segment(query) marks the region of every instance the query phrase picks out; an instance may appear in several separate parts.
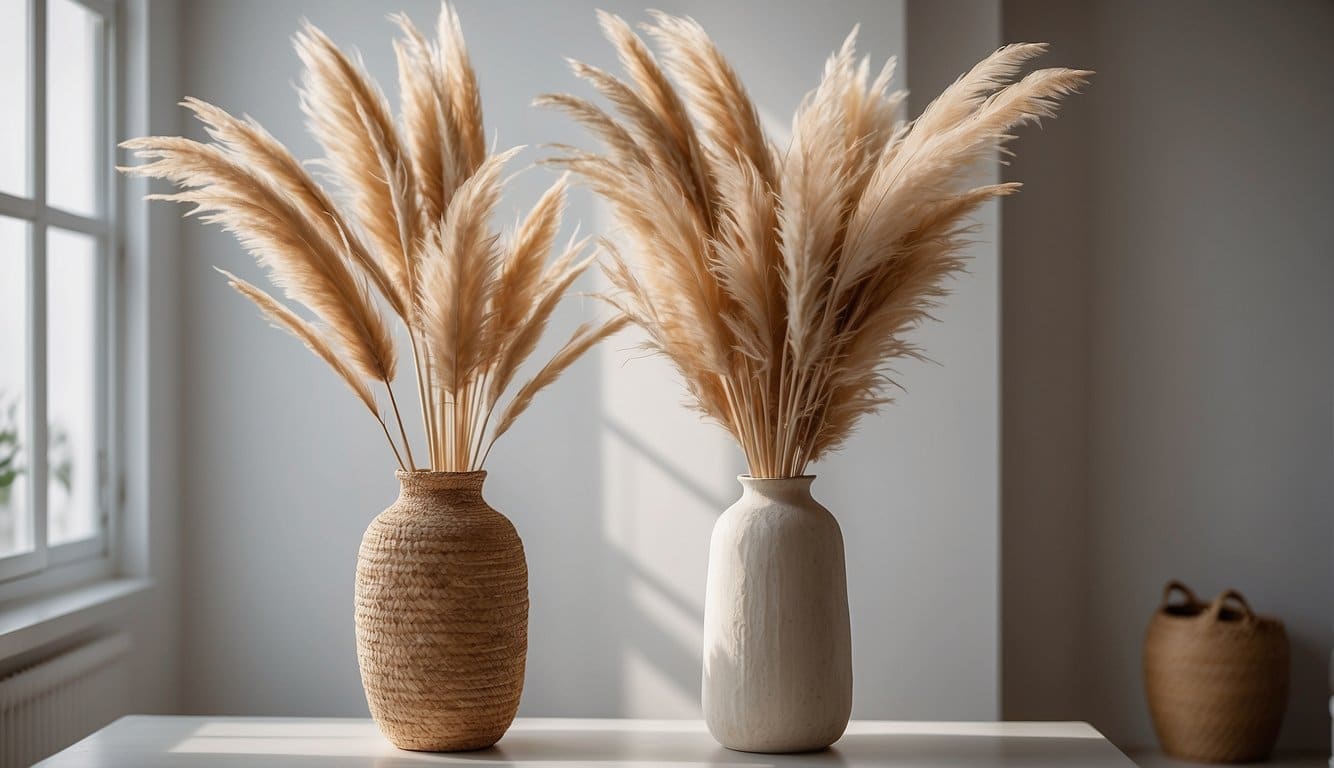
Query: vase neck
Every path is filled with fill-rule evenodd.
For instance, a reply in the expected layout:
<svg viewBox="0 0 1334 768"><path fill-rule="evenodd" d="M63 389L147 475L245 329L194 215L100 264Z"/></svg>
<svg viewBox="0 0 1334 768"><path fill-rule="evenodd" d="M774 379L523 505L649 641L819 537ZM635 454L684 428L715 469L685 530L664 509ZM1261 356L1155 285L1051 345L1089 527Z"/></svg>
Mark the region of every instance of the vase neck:
<svg viewBox="0 0 1334 768"><path fill-rule="evenodd" d="M444 493L467 495L480 495L487 473L483 470L464 472L422 471L406 471L400 470L395 473L400 481L401 492L404 496L433 495Z"/></svg>
<svg viewBox="0 0 1334 768"><path fill-rule="evenodd" d="M787 478L758 478L747 475L739 475L738 480L744 488L744 495L754 495L783 502L800 504L814 500L810 490L815 476L809 475Z"/></svg>

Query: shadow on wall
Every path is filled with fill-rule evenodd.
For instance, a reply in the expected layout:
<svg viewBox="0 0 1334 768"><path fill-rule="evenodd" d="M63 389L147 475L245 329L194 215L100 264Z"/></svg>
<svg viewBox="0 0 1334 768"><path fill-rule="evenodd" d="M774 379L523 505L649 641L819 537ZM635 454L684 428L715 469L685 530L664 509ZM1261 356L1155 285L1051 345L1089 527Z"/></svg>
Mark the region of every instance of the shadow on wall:
<svg viewBox="0 0 1334 768"><path fill-rule="evenodd" d="M621 716L699 717L703 604L709 540L716 517L736 499L736 475L745 471L740 453L725 432L681 404L684 391L669 361L655 357L637 357L623 364L624 348L638 342L634 331L606 346L602 359L603 426L602 435L602 533L609 567L606 579L618 602L606 628L620 639L621 681L625 694Z"/></svg>
<svg viewBox="0 0 1334 768"><path fill-rule="evenodd" d="M496 464L507 468L492 486L493 506L513 516L526 544L529 560L531 604L528 674L520 715L598 716L699 717L703 599L709 537L716 517L737 495L735 476L745 469L738 452L723 432L680 404L681 388L668 361L631 354L639 332L625 331L594 350L552 388L578 393L581 409L533 408L496 449ZM547 450L551 435L562 435L563 451ZM575 302L560 311L582 315L589 310ZM600 419L571 415L601 411Z"/></svg>

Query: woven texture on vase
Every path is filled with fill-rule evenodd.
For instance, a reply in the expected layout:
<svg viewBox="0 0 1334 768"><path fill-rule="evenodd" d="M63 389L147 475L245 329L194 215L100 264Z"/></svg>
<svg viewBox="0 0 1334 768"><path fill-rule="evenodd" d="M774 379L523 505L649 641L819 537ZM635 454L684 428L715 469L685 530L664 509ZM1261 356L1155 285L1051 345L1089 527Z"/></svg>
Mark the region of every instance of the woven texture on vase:
<svg viewBox="0 0 1334 768"><path fill-rule="evenodd" d="M359 666L370 711L386 737L399 748L428 751L454 751L485 748L495 743L512 723L522 692L527 644L528 591L526 563L522 544L512 523L484 502L481 491L486 472L398 472L402 491L396 502L373 520L362 541L357 567L355 616Z"/></svg>
<svg viewBox="0 0 1334 768"><path fill-rule="evenodd" d="M1146 692L1155 730L1165 752L1174 757L1206 762L1251 762L1265 759L1274 747L1285 711L1289 684L1289 645L1282 621L1254 614L1242 595L1230 589L1210 603L1202 603L1188 587L1176 581L1167 584L1162 604L1151 621L1145 640L1143 660ZM1185 602L1171 603L1173 593L1181 593Z"/></svg>

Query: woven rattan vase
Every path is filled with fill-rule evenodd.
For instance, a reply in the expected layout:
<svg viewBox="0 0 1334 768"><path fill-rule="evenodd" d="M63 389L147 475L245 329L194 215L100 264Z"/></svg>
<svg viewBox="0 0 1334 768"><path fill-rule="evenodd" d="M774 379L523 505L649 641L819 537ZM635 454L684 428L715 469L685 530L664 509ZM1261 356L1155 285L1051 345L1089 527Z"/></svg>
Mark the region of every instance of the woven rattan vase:
<svg viewBox="0 0 1334 768"><path fill-rule="evenodd" d="M1282 622L1254 614L1240 593L1227 589L1211 603L1202 603L1188 587L1176 581L1167 584L1162 605L1151 620L1144 646L1144 672L1147 697L1158 739L1167 755L1194 761L1228 763L1261 761L1268 756L1276 742L1286 706L1289 681L1289 645ZM1182 594L1184 602L1172 602L1174 593Z"/></svg>
<svg viewBox="0 0 1334 768"><path fill-rule="evenodd" d="M526 562L522 543L512 523L483 500L482 487L486 472L398 472L402 492L396 502L374 519L363 537L357 567L355 616L359 666L370 711L385 736L398 748L427 751L458 751L490 747L504 734L515 716L523 686L527 641L528 591Z"/></svg>

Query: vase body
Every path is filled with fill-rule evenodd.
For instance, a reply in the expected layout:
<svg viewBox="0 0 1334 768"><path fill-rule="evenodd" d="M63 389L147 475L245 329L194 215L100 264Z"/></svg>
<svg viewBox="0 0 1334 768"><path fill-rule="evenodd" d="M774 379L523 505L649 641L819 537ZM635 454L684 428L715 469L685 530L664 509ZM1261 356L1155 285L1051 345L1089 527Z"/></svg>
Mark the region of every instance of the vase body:
<svg viewBox="0 0 1334 768"><path fill-rule="evenodd" d="M385 736L397 747L410 750L451 751L478 749L493 745L513 722L522 691L527 647L528 590L526 561L522 544L512 523L482 500L482 486L486 472L398 472L402 490L398 499L370 524L361 543L357 566L355 616L359 668L370 711Z"/></svg>
<svg viewBox="0 0 1334 768"><path fill-rule="evenodd" d="M758 479L742 475L743 496L719 517L711 538L705 603L702 696L703 712L712 737L728 748L751 752L781 753L819 750L839 740L847 725L852 705L851 641L843 541L836 519L809 493L813 477Z"/></svg>

